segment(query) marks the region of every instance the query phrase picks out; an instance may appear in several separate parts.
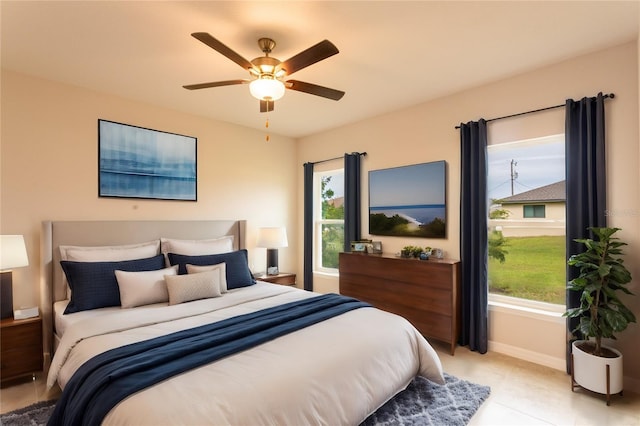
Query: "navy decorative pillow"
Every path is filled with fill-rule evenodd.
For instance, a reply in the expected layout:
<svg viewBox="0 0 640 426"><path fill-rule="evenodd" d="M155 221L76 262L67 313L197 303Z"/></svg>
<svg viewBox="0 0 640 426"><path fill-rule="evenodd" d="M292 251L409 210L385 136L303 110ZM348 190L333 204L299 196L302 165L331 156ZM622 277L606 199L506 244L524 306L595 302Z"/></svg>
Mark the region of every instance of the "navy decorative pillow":
<svg viewBox="0 0 640 426"><path fill-rule="evenodd" d="M227 288L231 289L249 286L255 284L255 282L248 266L248 253L246 249L227 253L194 256L169 253L168 257L171 265L179 265L178 274L187 274L186 265L188 264L202 266L213 265L221 263L226 263L226 268Z"/></svg>
<svg viewBox="0 0 640 426"><path fill-rule="evenodd" d="M164 269L164 256L160 254L150 258L123 261L101 262L89 262L61 261L61 265L71 289L71 299L65 310L64 314L72 313L105 307L120 306L120 294L114 270L119 270L133 272Z"/></svg>

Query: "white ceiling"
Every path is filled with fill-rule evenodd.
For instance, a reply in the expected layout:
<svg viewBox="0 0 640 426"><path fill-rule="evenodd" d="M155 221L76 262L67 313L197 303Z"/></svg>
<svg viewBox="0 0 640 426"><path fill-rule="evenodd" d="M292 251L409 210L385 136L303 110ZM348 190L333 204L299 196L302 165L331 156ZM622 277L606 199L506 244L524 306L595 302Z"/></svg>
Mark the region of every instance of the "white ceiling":
<svg viewBox="0 0 640 426"><path fill-rule="evenodd" d="M248 78L248 73L228 59L190 36L191 32L208 32L249 60L262 55L257 45L258 37L271 37L278 43L271 56L284 60L326 38L340 48L340 53L293 74L292 78L345 91L346 95L339 102L289 90L269 115L271 133L301 137L403 108L583 54L637 39L639 15L638 1L490 1L353 1L222 2L218 1L1 1L1 59L3 68L258 129L264 129L265 115L258 112L258 101L252 98L246 85L220 87L193 91L184 90L181 85L213 81Z"/></svg>

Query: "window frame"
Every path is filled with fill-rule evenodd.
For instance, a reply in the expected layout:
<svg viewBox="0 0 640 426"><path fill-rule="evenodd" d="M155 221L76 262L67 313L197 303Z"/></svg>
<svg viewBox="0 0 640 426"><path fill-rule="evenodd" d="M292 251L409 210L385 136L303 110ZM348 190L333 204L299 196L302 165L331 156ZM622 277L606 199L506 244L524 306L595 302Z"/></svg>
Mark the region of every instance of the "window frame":
<svg viewBox="0 0 640 426"><path fill-rule="evenodd" d="M313 255L313 272L323 274L334 276L339 276L339 268L329 268L322 265L323 254L322 245L322 229L323 225L342 225L344 228L344 219L322 219L322 206L321 183L322 178L328 176L332 176L340 174L344 175L344 167L334 169L318 171L314 171L313 182L313 196L314 194L313 217L314 228L313 237L314 244Z"/></svg>
<svg viewBox="0 0 640 426"><path fill-rule="evenodd" d="M523 207L523 219L542 219L546 218L546 204L524 204ZM527 207L534 215L527 215ZM543 215L539 216L538 214L541 210Z"/></svg>
<svg viewBox="0 0 640 426"><path fill-rule="evenodd" d="M566 305L508 296L487 291L489 309L495 311L505 311L511 313L515 312L538 319L549 319L555 322L561 322L565 320L562 315L566 310ZM490 145L496 145L516 143L524 141L541 140L539 141L550 140L565 139L564 133L559 133L546 136L535 137L531 138L507 142L501 142ZM523 219L542 219L546 218L546 204L529 204L543 207L544 215L542 218L538 217L524 217L524 207L528 205L523 205ZM488 228L487 233L491 232Z"/></svg>

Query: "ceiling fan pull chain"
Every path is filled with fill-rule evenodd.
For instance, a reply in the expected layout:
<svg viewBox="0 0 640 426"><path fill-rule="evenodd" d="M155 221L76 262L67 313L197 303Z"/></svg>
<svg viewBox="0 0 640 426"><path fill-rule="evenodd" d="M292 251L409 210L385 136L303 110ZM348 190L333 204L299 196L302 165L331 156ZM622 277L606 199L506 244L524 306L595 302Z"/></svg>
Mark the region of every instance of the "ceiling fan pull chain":
<svg viewBox="0 0 640 426"><path fill-rule="evenodd" d="M268 129L269 127L269 119L267 116L265 124L265 128ZM267 131L266 138L266 142L269 142L270 140L270 136Z"/></svg>

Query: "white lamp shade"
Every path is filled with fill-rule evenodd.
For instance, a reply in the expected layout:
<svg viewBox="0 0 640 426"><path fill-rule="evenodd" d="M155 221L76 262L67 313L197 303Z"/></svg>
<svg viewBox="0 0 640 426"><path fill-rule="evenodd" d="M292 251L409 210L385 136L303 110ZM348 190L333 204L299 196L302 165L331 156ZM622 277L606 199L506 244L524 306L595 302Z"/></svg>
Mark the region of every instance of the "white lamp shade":
<svg viewBox="0 0 640 426"><path fill-rule="evenodd" d="M279 248L288 246L288 242L285 227L266 227L258 229L258 234L257 247L268 248Z"/></svg>
<svg viewBox="0 0 640 426"><path fill-rule="evenodd" d="M28 266L28 259L24 239L22 235L0 235L0 270L5 270L19 267Z"/></svg>
<svg viewBox="0 0 640 426"><path fill-rule="evenodd" d="M265 100L274 101L279 99L285 94L285 88L283 83L277 79L267 78L261 78L251 81L250 86L249 86L251 95L260 100Z"/></svg>

